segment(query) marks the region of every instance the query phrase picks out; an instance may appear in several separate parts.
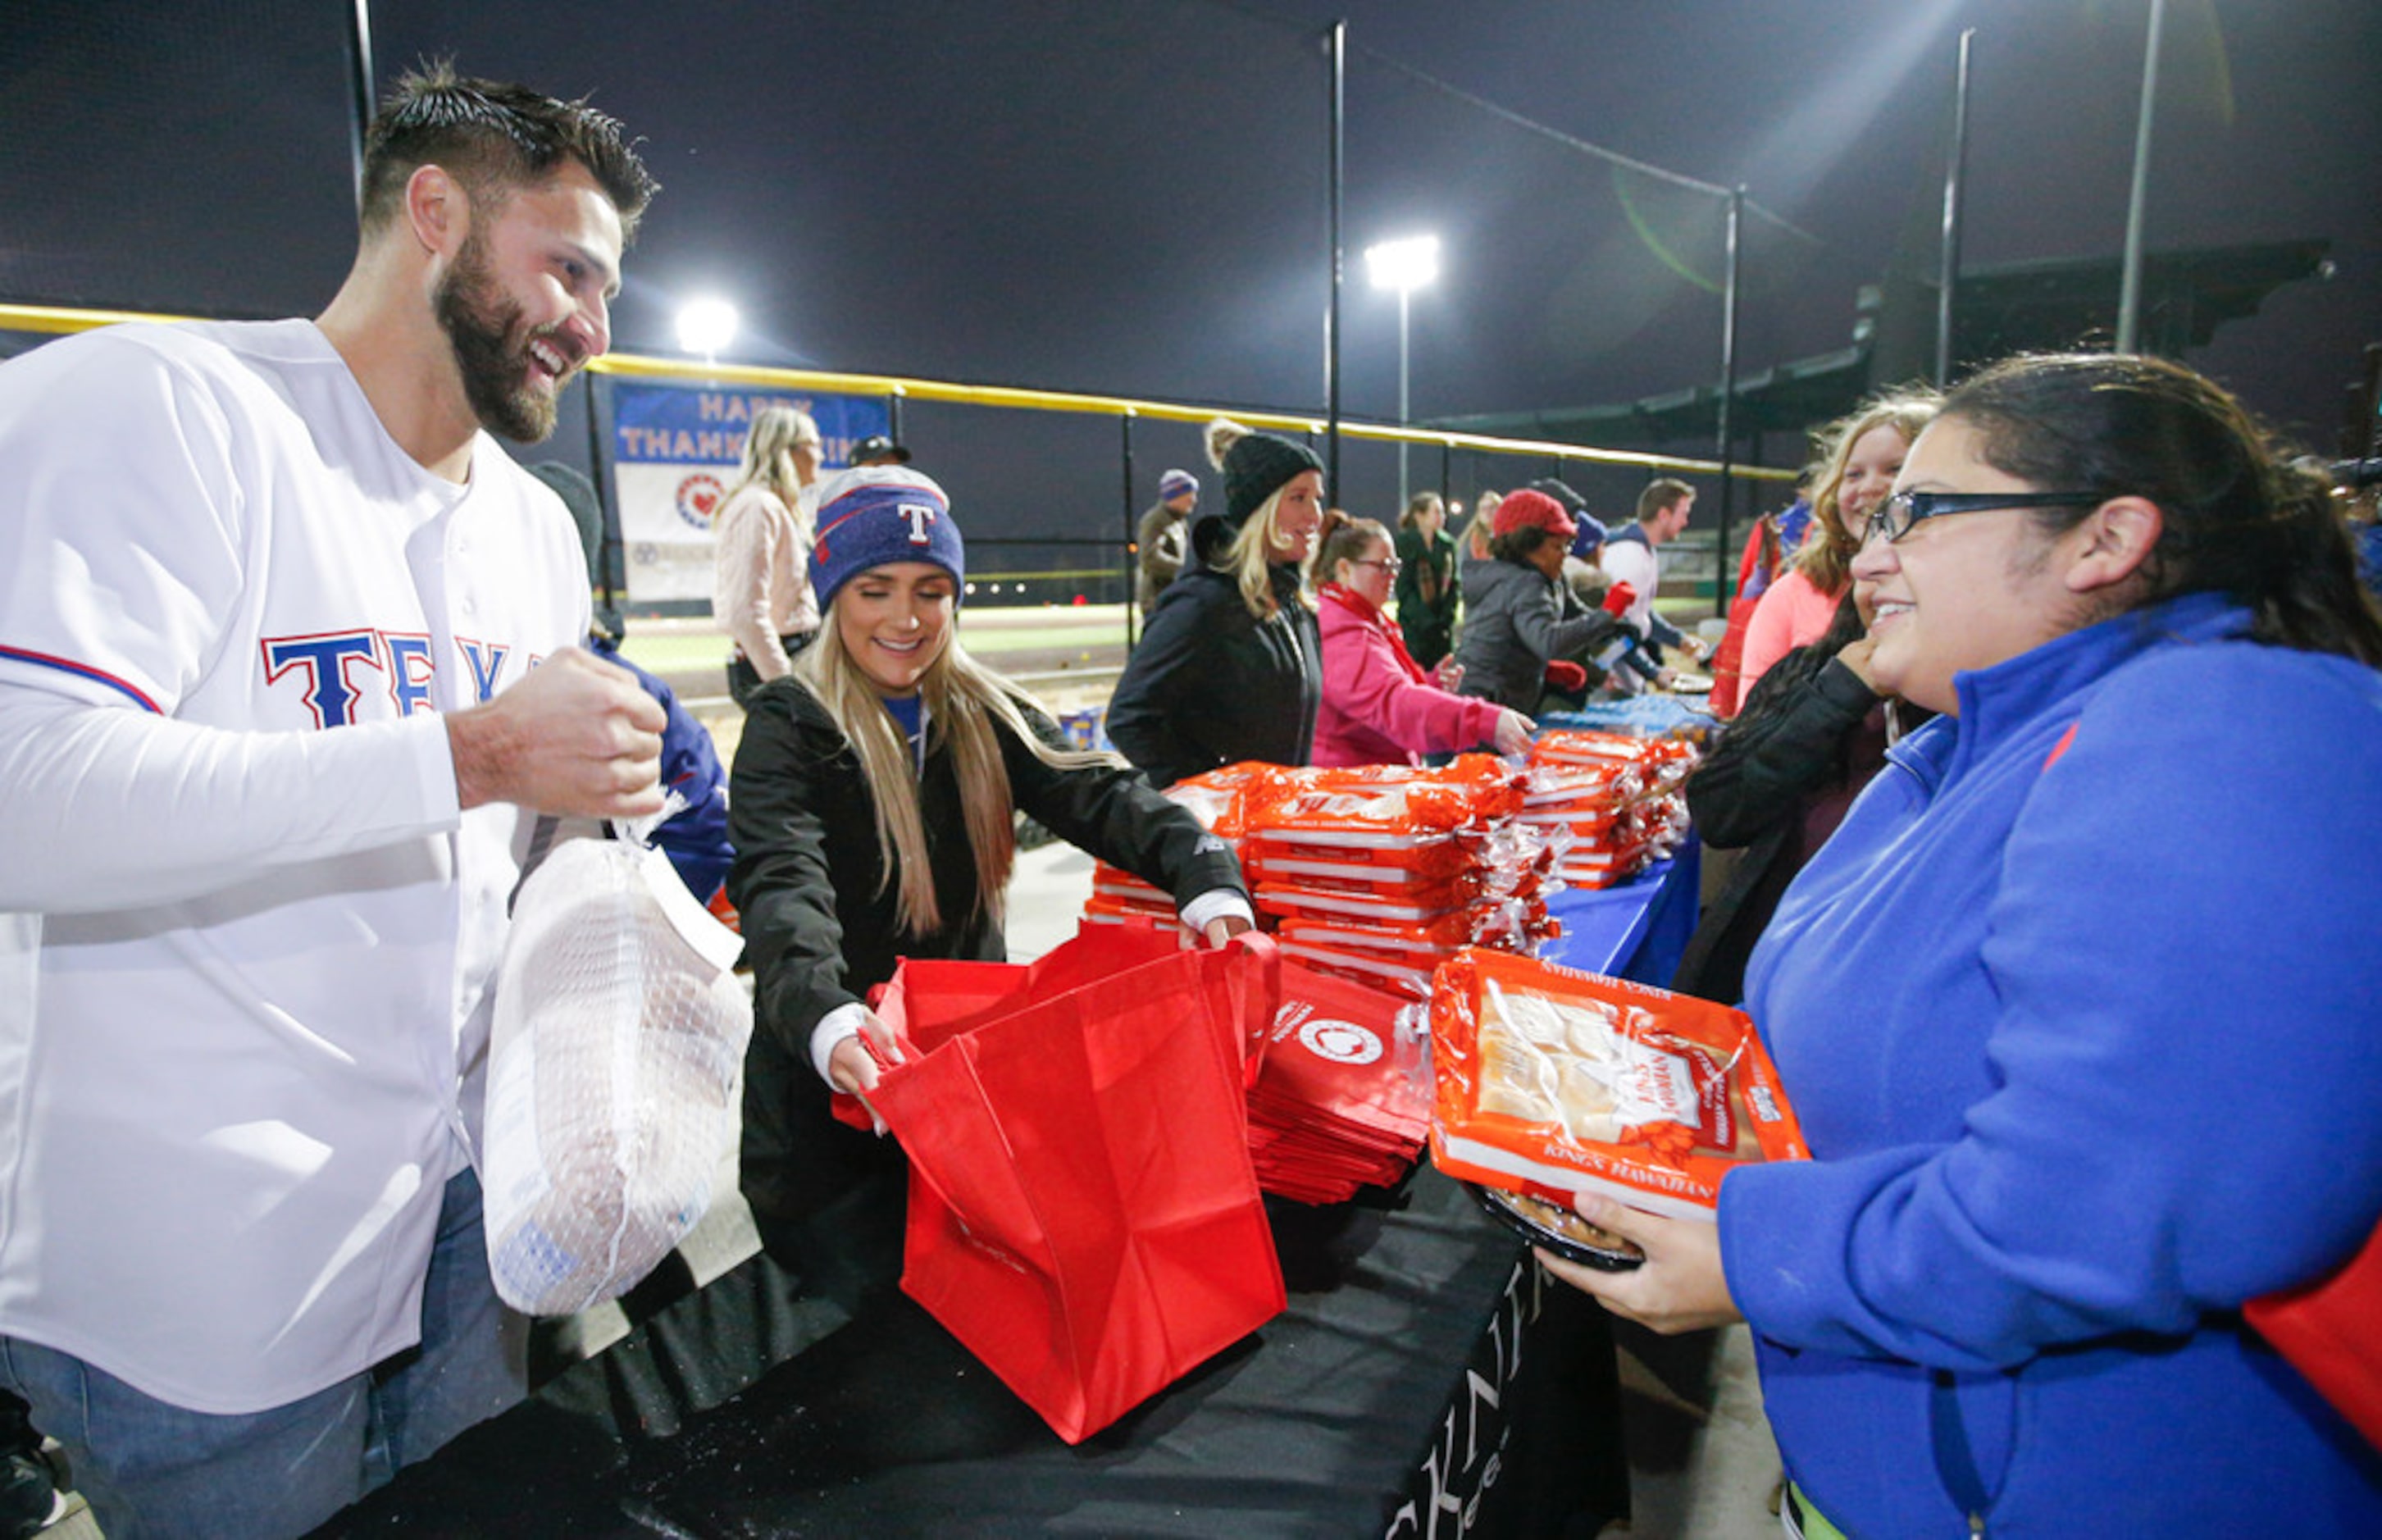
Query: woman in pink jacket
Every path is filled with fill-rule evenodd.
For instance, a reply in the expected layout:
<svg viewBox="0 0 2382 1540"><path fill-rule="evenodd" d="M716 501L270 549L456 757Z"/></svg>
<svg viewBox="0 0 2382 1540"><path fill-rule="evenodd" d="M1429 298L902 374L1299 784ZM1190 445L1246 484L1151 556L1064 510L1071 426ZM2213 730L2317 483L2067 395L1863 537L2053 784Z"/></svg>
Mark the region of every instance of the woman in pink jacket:
<svg viewBox="0 0 2382 1540"><path fill-rule="evenodd" d="M1323 687L1311 763L1320 766L1355 766L1389 763L1420 764L1422 755L1490 745L1504 755L1526 751L1534 724L1529 718L1486 698L1452 694L1460 669L1450 660L1432 678L1407 655L1398 625L1384 613L1400 565L1384 525L1334 510L1327 515L1314 569L1323 578L1318 609L1322 647Z"/></svg>

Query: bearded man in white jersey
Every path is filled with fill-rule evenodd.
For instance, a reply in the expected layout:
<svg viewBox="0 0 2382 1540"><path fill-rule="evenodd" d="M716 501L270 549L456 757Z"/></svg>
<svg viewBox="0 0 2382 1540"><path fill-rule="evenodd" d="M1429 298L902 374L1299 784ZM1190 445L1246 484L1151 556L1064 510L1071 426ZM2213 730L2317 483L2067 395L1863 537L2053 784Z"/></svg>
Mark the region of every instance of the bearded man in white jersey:
<svg viewBox="0 0 2382 1540"><path fill-rule="evenodd" d="M632 818L657 810L660 709L628 674L583 654L590 595L568 513L490 437L542 438L575 371L606 350L621 253L655 187L615 123L596 111L437 68L401 81L369 134L357 262L317 321L110 328L46 345L0 368L0 1385L31 1401L35 1423L61 1441L106 1534L297 1534L523 1392L520 1331L489 1284L473 1168L495 966L534 814Z"/></svg>

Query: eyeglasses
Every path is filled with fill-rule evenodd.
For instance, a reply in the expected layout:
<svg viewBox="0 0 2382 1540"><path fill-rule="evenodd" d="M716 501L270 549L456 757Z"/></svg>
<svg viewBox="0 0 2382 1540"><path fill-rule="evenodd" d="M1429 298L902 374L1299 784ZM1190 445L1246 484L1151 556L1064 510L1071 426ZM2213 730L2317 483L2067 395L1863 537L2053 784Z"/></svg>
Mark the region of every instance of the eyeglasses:
<svg viewBox="0 0 2382 1540"><path fill-rule="evenodd" d="M2093 507L2108 499L2106 494L2093 492L2056 492L1969 493L1910 491L1889 496L1872 514L1861 541L1865 545L1882 536L1888 544L1898 541L1918 524L1942 515L2009 509L2060 507Z"/></svg>
<svg viewBox="0 0 2382 1540"><path fill-rule="evenodd" d="M1350 564L1380 567L1386 573L1394 575L1402 570L1403 561L1399 559L1392 557L1378 559L1357 559Z"/></svg>

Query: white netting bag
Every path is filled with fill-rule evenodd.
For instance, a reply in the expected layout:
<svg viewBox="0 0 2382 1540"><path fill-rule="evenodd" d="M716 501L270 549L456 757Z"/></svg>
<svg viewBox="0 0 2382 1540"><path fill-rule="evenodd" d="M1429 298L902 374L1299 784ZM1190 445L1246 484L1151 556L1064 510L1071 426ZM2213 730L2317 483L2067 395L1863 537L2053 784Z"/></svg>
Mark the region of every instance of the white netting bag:
<svg viewBox="0 0 2382 1540"><path fill-rule="evenodd" d="M734 1090L752 1026L751 1004L731 972L741 942L689 895L662 853L622 841L573 839L559 844L520 887L497 984L488 1076L483 1177L487 1249L498 1295L514 1309L538 1315L568 1314L621 1294L651 1271L702 1217L735 1124Z"/></svg>

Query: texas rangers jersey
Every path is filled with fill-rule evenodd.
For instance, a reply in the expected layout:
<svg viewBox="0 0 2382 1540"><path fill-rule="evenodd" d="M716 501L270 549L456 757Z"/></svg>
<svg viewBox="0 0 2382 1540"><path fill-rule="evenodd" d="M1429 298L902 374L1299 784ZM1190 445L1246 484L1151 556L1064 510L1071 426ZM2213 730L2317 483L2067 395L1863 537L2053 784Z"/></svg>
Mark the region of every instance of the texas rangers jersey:
<svg viewBox="0 0 2382 1540"><path fill-rule="evenodd" d="M310 321L196 326L123 326L49 344L0 367L0 803L29 813L0 876L0 908L39 915L39 924L0 928L0 946L31 947L31 989L0 992L0 1331L81 1356L156 1398L205 1412L250 1412L309 1395L412 1344L443 1181L462 1164L470 1073L484 1053L492 978L527 819L510 807L460 811L441 714L486 700L587 631L584 561L561 504L481 435L466 487L436 478L391 440L346 363Z"/></svg>

